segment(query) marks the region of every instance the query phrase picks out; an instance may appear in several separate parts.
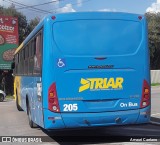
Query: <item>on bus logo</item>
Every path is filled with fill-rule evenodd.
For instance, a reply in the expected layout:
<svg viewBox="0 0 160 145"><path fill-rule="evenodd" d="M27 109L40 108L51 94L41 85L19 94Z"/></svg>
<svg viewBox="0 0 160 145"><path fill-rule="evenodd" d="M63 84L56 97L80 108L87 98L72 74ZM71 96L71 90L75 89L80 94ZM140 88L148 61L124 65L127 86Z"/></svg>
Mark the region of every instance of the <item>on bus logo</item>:
<svg viewBox="0 0 160 145"><path fill-rule="evenodd" d="M122 77L118 77L116 78L86 78L88 79L81 78L81 81L80 82L82 86L79 87L79 92L82 92L89 89L90 91L103 90L119 89L122 89L123 88L123 84L124 80Z"/></svg>

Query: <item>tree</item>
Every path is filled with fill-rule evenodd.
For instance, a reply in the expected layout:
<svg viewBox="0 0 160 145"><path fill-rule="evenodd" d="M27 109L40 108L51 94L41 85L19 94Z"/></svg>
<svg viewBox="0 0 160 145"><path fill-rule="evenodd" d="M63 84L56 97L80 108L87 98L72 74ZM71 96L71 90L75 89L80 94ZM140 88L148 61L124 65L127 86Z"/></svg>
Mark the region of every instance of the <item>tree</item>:
<svg viewBox="0 0 160 145"><path fill-rule="evenodd" d="M151 62L150 68L153 69L160 69L160 24L159 26L160 22L160 13L147 13L145 14L147 19L148 25L148 37L149 41L150 57L150 64Z"/></svg>
<svg viewBox="0 0 160 145"><path fill-rule="evenodd" d="M1 6L0 7L0 15L9 16L17 17L18 19L18 24L19 28L18 26L19 36L19 44L23 42L24 40L30 33L39 22L41 20L37 17L29 22L28 24L26 17L26 16L16 10L14 5L13 3L10 7L6 8L5 8ZM13 79L12 72L10 69L6 75L5 76L3 70L0 70L0 83L1 83L3 78L5 77L5 79L7 83L5 84L6 90L6 94L13 94Z"/></svg>
<svg viewBox="0 0 160 145"><path fill-rule="evenodd" d="M31 31L36 27L34 26L38 26L36 25L40 22L40 18L38 17L36 17L30 21L29 25L31 29Z"/></svg>
<svg viewBox="0 0 160 145"><path fill-rule="evenodd" d="M40 20L41 19L37 17L32 20L28 23L25 15L24 15L20 12L17 11L13 3L10 7L6 8L5 8L1 6L0 7L0 15L4 15L16 17L18 18L19 34L19 43L20 45L23 41L30 33L39 22Z"/></svg>
<svg viewBox="0 0 160 145"><path fill-rule="evenodd" d="M40 21L40 18L38 17L33 18L35 19L30 20L30 22L28 24L27 30L26 34L29 35L31 31L35 28Z"/></svg>
<svg viewBox="0 0 160 145"><path fill-rule="evenodd" d="M26 30L28 23L27 25L27 21L26 16L25 16L20 12L18 12L15 8L13 4L9 7L7 8L5 8L1 7L0 10L0 14L3 15L16 17L18 18L18 22L19 30L18 28L19 34L19 43L20 43L25 39L26 35Z"/></svg>

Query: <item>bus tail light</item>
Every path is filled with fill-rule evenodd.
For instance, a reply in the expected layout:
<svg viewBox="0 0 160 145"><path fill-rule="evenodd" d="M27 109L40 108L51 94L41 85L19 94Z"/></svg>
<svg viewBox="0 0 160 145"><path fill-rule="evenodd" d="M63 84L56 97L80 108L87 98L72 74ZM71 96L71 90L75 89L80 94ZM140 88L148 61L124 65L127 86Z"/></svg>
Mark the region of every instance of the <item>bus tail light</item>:
<svg viewBox="0 0 160 145"><path fill-rule="evenodd" d="M60 110L57 96L56 88L56 84L54 82L50 87L48 93L48 109L53 112L60 112Z"/></svg>
<svg viewBox="0 0 160 145"><path fill-rule="evenodd" d="M142 94L141 103L140 108L143 108L148 106L149 104L150 106L150 88L148 83L145 79L143 83Z"/></svg>

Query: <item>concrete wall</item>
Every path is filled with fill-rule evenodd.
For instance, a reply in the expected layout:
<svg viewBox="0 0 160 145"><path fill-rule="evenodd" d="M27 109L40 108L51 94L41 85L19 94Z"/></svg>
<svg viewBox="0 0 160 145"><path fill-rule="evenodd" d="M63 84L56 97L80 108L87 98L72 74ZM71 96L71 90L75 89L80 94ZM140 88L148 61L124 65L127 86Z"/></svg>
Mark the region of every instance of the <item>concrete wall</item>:
<svg viewBox="0 0 160 145"><path fill-rule="evenodd" d="M151 70L151 83L160 83L160 70Z"/></svg>

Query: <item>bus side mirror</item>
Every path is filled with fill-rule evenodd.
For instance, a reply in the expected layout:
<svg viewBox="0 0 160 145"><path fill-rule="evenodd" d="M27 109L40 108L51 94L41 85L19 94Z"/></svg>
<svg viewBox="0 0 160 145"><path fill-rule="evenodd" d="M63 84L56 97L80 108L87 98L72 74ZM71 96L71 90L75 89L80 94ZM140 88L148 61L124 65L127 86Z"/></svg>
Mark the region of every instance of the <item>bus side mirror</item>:
<svg viewBox="0 0 160 145"><path fill-rule="evenodd" d="M15 67L15 62L12 62L11 67L12 71Z"/></svg>

